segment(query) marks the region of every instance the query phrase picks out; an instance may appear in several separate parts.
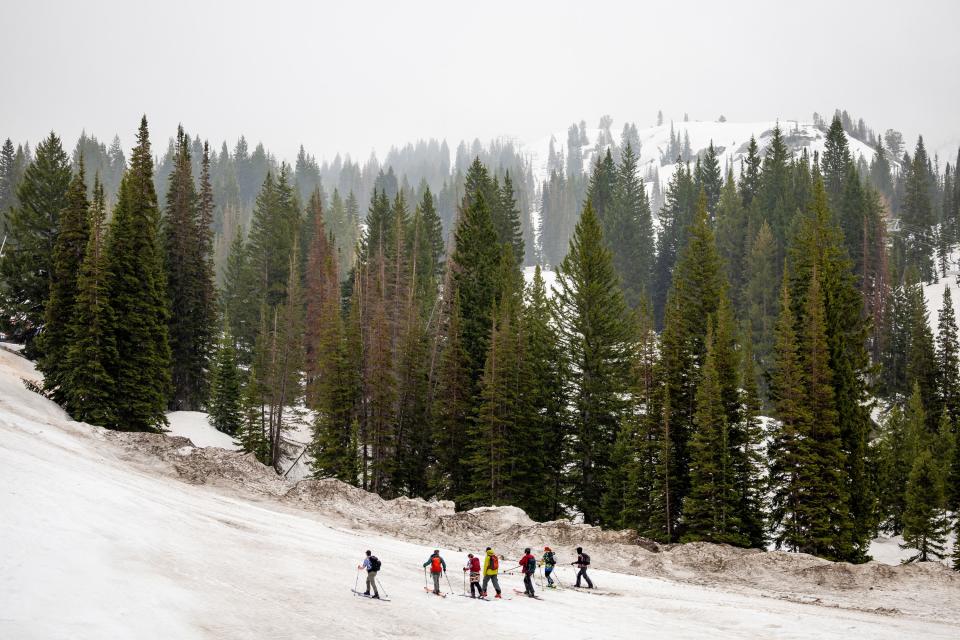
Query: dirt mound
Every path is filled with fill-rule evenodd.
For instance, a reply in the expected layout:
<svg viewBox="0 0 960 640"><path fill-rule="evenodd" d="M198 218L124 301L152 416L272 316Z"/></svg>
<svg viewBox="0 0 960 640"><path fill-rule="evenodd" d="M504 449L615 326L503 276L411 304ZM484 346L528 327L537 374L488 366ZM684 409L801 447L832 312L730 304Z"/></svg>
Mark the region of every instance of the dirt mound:
<svg viewBox="0 0 960 640"><path fill-rule="evenodd" d="M401 497L387 501L377 495L335 479L328 478L316 480L303 480L297 483L284 495L284 500L312 510L317 510L344 518L352 522L388 528L403 520L405 527L435 527L438 520L454 513L454 503L449 501L428 501L418 498Z"/></svg>
<svg viewBox="0 0 960 640"><path fill-rule="evenodd" d="M259 462L253 454L244 454L212 447L198 448L187 438L162 434L117 432L97 428L92 434L120 447L132 461L164 469L175 474L186 482L193 484L213 483L231 488L282 497L288 490L290 486L270 468Z"/></svg>

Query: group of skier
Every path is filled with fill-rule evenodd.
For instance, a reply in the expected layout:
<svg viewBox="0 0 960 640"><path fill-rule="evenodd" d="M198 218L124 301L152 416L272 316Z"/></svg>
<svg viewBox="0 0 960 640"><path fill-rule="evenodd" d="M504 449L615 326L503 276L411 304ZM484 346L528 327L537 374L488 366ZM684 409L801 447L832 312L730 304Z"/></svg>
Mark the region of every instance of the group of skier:
<svg viewBox="0 0 960 640"><path fill-rule="evenodd" d="M502 593L498 578L500 571L500 558L491 547L487 547L482 559L469 552L463 570L464 576L469 578L470 588L469 597L487 599L488 585L492 584L496 599L501 599ZM524 589L523 594L532 598L536 597L533 580L538 564L542 566L547 588L556 588L557 584L552 575L557 565L557 560L553 550L546 545L539 560L533 555L529 547L525 548L517 567L523 575ZM442 595L440 586L442 577L447 575L447 563L436 548L423 564L424 571L429 573L432 579L432 594ZM357 570L367 570L366 590L362 595L379 599L376 577L381 565L380 560L367 549L366 556ZM590 563L590 556L577 546L577 561L570 563L578 568L574 588L581 588L581 578L586 582L587 588L595 588L587 573ZM431 591L430 586L424 586L426 591Z"/></svg>

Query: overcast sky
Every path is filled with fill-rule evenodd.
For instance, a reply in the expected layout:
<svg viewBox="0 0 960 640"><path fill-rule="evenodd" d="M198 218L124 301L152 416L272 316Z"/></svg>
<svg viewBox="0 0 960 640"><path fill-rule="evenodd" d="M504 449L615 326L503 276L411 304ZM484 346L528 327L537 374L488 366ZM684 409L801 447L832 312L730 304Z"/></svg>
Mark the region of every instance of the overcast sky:
<svg viewBox="0 0 960 640"><path fill-rule="evenodd" d="M343 0L339 2L126 0L77 1L0 0L0 88L0 137L35 141L53 128L71 147L82 128L108 142L116 132L128 149L141 113L148 114L154 145L163 144L181 121L190 133L218 142L243 134L290 160L301 143L322 159L341 151L362 157L417 138L486 139L502 135L532 141L584 118L592 127L604 113L648 127L660 108L668 118L714 119L722 112L729 120L806 119L840 106L875 129L901 128L911 145L922 132L933 149L960 139L960 0L703 1L611 2L442 1L438 2Z"/></svg>

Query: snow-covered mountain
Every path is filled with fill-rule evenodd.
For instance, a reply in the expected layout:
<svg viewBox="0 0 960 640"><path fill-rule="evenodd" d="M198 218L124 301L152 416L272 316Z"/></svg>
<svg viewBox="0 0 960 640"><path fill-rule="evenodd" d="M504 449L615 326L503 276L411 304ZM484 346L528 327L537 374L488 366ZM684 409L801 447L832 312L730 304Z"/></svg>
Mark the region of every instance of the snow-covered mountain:
<svg viewBox="0 0 960 640"><path fill-rule="evenodd" d="M682 140L688 136L693 157L706 150L712 140L718 155L722 169L731 164L738 175L741 159L745 156L751 135L755 137L762 155L772 137L777 121L745 122L694 121L667 123L637 130L641 146L639 153L639 172L644 178L655 168L664 188L678 165L671 162L661 166L661 159L669 147L671 131ZM826 133L811 122L779 120L786 144L797 155L805 148L811 156L816 152L823 153ZM548 162L551 139L556 152L567 155L567 130L561 130L524 146L524 152L529 155L534 175L539 183L548 176ZM608 130L586 128L588 142L581 146L584 167L587 171L596 160L597 141L610 137L619 145L623 123L614 123ZM868 163L873 159L874 151L870 146L848 135L848 141L854 162L861 157Z"/></svg>

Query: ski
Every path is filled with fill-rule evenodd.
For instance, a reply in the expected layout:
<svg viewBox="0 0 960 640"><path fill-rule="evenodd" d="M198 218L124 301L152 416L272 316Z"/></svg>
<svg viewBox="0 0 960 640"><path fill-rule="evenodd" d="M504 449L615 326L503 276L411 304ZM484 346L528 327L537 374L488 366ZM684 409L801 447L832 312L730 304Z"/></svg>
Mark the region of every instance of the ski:
<svg viewBox="0 0 960 640"><path fill-rule="evenodd" d="M565 587L573 591L587 593L592 595L605 596L620 596L621 594L617 592L599 590L596 588L569 586L571 587Z"/></svg>
<svg viewBox="0 0 960 640"><path fill-rule="evenodd" d="M444 598L449 594L443 593L434 593L433 590L428 587L423 587L424 591L428 594L433 595Z"/></svg>
<svg viewBox="0 0 960 640"><path fill-rule="evenodd" d="M522 595L533 598L534 599L542 600L544 599L539 596L535 595L534 596L530 596L524 591L516 589L512 590L518 595Z"/></svg>
<svg viewBox="0 0 960 640"><path fill-rule="evenodd" d="M363 592L360 592L354 589L350 590L357 596L373 600L378 600L384 602L390 602L390 599L384 597L374 598L370 595Z"/></svg>

